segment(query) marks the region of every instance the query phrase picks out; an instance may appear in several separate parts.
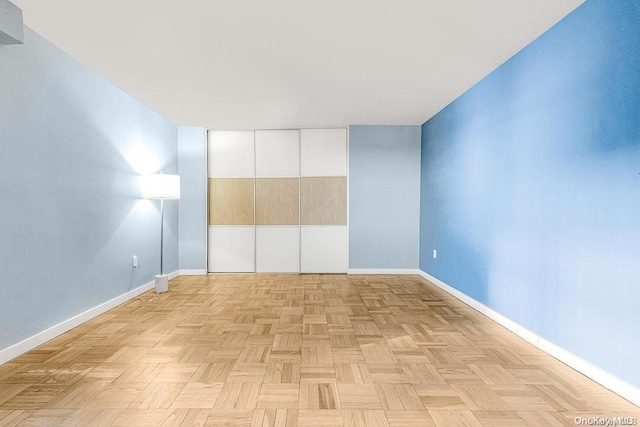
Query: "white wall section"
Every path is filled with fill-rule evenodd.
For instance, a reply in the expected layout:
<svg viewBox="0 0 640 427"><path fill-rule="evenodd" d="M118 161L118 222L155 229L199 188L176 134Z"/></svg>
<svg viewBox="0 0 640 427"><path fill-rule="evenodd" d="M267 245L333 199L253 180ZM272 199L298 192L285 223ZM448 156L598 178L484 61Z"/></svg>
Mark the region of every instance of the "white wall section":
<svg viewBox="0 0 640 427"><path fill-rule="evenodd" d="M255 227L251 226L209 226L209 261L208 263L210 272L255 272Z"/></svg>
<svg viewBox="0 0 640 427"><path fill-rule="evenodd" d="M300 272L300 226L257 226L256 231L256 273L296 273Z"/></svg>
<svg viewBox="0 0 640 427"><path fill-rule="evenodd" d="M276 177L295 177L300 176L300 132L297 130L267 130L267 131L255 131L256 176L269 178Z"/></svg>
<svg viewBox="0 0 640 427"><path fill-rule="evenodd" d="M208 176L211 178L244 178L248 177L253 178L255 174L254 141L254 131L209 131L209 138L208 161Z"/></svg>

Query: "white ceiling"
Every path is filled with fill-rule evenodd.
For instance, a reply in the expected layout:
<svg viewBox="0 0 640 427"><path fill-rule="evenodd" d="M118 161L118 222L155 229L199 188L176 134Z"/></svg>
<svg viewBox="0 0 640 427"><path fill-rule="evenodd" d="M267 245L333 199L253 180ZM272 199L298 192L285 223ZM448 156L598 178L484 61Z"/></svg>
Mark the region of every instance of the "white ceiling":
<svg viewBox="0 0 640 427"><path fill-rule="evenodd" d="M80 61L90 66L122 88L180 125L197 125L215 129L242 129L308 127L336 127L354 124L421 124L579 5L581 0L150 0L11 0L24 10L26 24Z"/></svg>

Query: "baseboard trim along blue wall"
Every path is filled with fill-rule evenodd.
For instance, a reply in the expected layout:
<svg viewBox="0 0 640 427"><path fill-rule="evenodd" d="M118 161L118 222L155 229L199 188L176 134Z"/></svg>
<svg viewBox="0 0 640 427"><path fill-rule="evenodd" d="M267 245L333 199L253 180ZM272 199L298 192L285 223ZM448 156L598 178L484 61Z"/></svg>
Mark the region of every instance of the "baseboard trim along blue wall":
<svg viewBox="0 0 640 427"><path fill-rule="evenodd" d="M536 334L519 324L447 284L419 269L416 273L428 281L492 320L506 328L548 354L633 403L640 406L640 388L634 386L599 367Z"/></svg>
<svg viewBox="0 0 640 427"><path fill-rule="evenodd" d="M0 349L0 365L9 361L35 348L108 311L150 290L154 289L155 281L151 281L101 304L76 315L4 349ZM168 274L170 281L182 274L176 271Z"/></svg>
<svg viewBox="0 0 640 427"><path fill-rule="evenodd" d="M640 3L634 0L589 0L423 125L422 136L420 269L542 338L636 387L640 386L640 336L636 330L640 324L638 263L640 258L640 59Z"/></svg>

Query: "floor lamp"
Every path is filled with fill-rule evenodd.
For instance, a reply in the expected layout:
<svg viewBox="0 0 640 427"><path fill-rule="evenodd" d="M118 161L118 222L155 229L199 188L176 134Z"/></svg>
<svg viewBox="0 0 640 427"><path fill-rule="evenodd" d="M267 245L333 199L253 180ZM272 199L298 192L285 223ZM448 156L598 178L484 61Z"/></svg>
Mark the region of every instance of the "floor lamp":
<svg viewBox="0 0 640 427"><path fill-rule="evenodd" d="M141 188L142 198L147 199L160 199L160 211L161 215L160 224L160 274L155 276L155 290L157 294L168 291L168 275L164 273L163 265L164 217L164 203L165 199L180 199L180 177L177 175L167 174L162 173L156 174L141 175Z"/></svg>

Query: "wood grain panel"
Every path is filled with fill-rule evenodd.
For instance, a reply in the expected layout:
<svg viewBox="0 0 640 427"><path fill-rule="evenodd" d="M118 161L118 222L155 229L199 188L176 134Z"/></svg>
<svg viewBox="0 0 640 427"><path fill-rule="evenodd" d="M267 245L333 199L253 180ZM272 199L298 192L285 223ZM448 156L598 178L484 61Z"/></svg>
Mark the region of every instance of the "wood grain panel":
<svg viewBox="0 0 640 427"><path fill-rule="evenodd" d="M259 225L299 225L299 178L261 178L256 180L256 223Z"/></svg>
<svg viewBox="0 0 640 427"><path fill-rule="evenodd" d="M215 178L209 180L209 225L254 225L254 179L250 178Z"/></svg>
<svg viewBox="0 0 640 427"><path fill-rule="evenodd" d="M303 177L301 180L301 224L306 225L346 225L347 221L347 177Z"/></svg>

